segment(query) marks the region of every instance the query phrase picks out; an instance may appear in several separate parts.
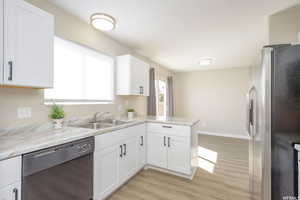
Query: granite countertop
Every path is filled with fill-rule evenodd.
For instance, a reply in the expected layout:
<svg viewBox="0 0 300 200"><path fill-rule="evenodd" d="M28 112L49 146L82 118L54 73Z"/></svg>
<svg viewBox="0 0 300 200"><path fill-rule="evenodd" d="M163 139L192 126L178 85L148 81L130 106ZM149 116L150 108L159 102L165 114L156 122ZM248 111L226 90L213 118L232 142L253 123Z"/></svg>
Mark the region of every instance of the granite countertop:
<svg viewBox="0 0 300 200"><path fill-rule="evenodd" d="M111 132L117 130L140 124L147 122L156 123L166 123L170 124L179 125L192 126L198 122L198 120L185 119L181 118L163 118L147 116L148 117L139 117L129 121L125 124L102 129L100 130L88 129L84 128L72 127L67 126L63 128L58 130L54 130L51 123L33 125L14 128L0 129L0 161L3 160L22 155L27 153L62 144L89 137Z"/></svg>

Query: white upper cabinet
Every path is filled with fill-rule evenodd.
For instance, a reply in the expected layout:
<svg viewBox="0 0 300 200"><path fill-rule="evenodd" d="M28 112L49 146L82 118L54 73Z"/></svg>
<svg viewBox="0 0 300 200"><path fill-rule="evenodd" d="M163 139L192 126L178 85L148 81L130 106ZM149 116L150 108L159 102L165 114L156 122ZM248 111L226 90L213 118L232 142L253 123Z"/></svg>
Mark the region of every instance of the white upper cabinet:
<svg viewBox="0 0 300 200"><path fill-rule="evenodd" d="M4 55L3 78L3 84L17 86L43 88L49 88L53 87L53 51L54 29L54 17L46 12L22 0L4 0L4 26L2 26L2 33L4 30Z"/></svg>
<svg viewBox="0 0 300 200"><path fill-rule="evenodd" d="M137 58L130 55L122 55L124 56L119 56L117 59L117 95L134 95L149 96L149 72L150 68L149 64Z"/></svg>

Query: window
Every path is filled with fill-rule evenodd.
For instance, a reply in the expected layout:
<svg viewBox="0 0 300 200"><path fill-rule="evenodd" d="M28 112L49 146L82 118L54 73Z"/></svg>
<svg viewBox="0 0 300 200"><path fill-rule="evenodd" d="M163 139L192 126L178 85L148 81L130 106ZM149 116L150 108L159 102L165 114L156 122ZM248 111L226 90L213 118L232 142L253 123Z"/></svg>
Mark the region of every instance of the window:
<svg viewBox="0 0 300 200"><path fill-rule="evenodd" d="M157 110L157 115L160 116L166 116L167 112L166 111L167 106L166 105L166 81L161 80L157 80L155 81L156 87L156 94Z"/></svg>
<svg viewBox="0 0 300 200"><path fill-rule="evenodd" d="M114 60L113 58L99 53L93 50L65 40L56 37L54 45L54 89L45 89L45 102L50 104L53 100L59 103L63 103L70 104L110 102L112 102L114 97Z"/></svg>

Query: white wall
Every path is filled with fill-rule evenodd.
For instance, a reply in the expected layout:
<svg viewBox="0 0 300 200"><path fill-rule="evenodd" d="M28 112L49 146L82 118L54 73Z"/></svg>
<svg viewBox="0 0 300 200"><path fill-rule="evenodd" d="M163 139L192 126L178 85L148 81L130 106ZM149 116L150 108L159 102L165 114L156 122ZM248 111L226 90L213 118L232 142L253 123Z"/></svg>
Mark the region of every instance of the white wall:
<svg viewBox="0 0 300 200"><path fill-rule="evenodd" d="M246 109L246 94L249 88L250 78L250 73L249 68L230 68L232 69L209 70L176 73L174 79L174 92L175 116L180 117L187 117L200 119L199 131L201 132L240 137L247 137L245 128L246 114L245 107Z"/></svg>
<svg viewBox="0 0 300 200"><path fill-rule="evenodd" d="M299 31L300 33L300 5L297 5L274 14L269 17L269 34L270 44L291 43L293 43L297 41L297 35Z"/></svg>

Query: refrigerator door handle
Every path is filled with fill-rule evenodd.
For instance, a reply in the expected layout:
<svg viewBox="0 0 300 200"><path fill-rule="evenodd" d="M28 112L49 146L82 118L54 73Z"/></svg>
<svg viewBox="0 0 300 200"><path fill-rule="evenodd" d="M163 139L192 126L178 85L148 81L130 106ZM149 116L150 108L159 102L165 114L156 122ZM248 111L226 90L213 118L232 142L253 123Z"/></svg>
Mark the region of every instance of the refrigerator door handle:
<svg viewBox="0 0 300 200"><path fill-rule="evenodd" d="M253 136L251 128L252 127L257 126L255 125L254 124L254 100L251 98L250 97L252 93L252 92L256 92L256 90L254 86L252 86L247 95L247 109L246 113L247 117L246 123L248 135L251 137ZM256 98L256 93L255 96ZM255 131L255 128L254 129Z"/></svg>
<svg viewBox="0 0 300 200"><path fill-rule="evenodd" d="M250 115L249 117L250 113L250 93L249 91L247 95L246 110L246 127L248 135L251 137L250 128Z"/></svg>

